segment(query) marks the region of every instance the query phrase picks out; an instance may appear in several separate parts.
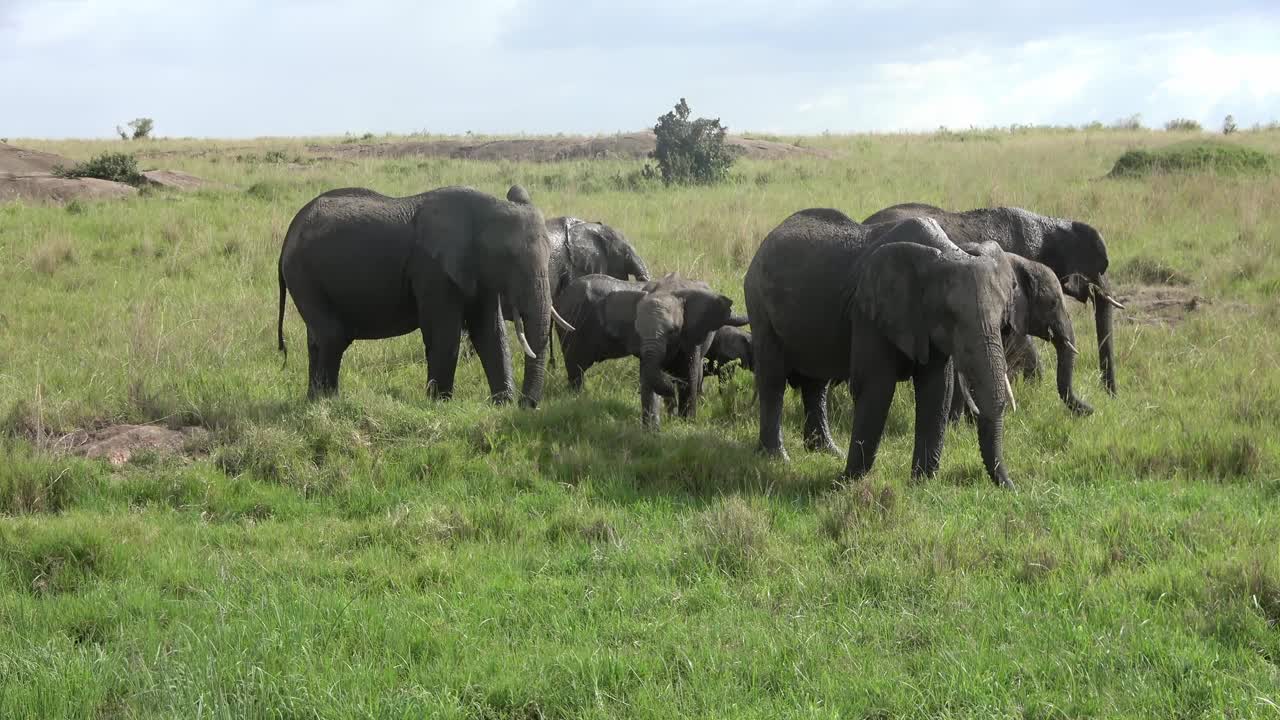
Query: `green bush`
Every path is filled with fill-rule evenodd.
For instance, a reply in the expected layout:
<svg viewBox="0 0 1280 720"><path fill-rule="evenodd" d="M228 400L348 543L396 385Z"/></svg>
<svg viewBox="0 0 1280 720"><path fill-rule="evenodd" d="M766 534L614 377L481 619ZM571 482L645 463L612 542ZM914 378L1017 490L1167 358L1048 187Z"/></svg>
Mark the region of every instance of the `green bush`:
<svg viewBox="0 0 1280 720"><path fill-rule="evenodd" d="M1132 150L1125 153L1118 159L1110 173L1112 177L1144 176L1154 173L1189 172L1213 171L1223 173L1254 172L1268 172L1275 168L1275 158L1263 152L1246 147L1216 142L1186 142L1154 150Z"/></svg>
<svg viewBox="0 0 1280 720"><path fill-rule="evenodd" d="M136 159L132 154L105 152L89 161L76 164L70 168L59 166L54 167L54 176L66 178L94 178L140 186L146 182L138 168Z"/></svg>
<svg viewBox="0 0 1280 720"><path fill-rule="evenodd" d="M123 140L138 140L149 139L154 126L154 121L150 118L137 118L127 123L128 131L120 126L116 126L116 131Z"/></svg>
<svg viewBox="0 0 1280 720"><path fill-rule="evenodd" d="M1173 132L1202 132L1203 128L1199 122L1195 120L1184 118L1178 118L1166 122L1164 127L1166 131Z"/></svg>
<svg viewBox="0 0 1280 720"><path fill-rule="evenodd" d="M722 126L719 119L699 118L690 122L690 108L682 97L673 110L659 117L654 129L656 137L656 147L650 157L656 158L664 184L697 185L709 185L724 181L736 157L735 149L725 143L727 128Z"/></svg>

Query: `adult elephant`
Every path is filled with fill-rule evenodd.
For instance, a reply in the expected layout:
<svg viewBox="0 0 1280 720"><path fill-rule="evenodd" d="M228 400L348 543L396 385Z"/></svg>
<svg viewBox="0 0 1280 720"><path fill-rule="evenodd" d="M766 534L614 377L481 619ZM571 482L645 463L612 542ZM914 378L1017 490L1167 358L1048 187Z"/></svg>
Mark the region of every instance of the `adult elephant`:
<svg viewBox="0 0 1280 720"><path fill-rule="evenodd" d="M760 408L760 445L765 452L785 457L781 426L783 397L789 374L808 379L801 387L806 413L806 436L826 432L823 392L830 381L848 379L854 399L853 431L844 475L859 478L872 468L897 382L911 378L916 390L915 445L911 472L916 476L934 475L940 460L952 387L952 361L973 386L982 457L988 474L999 486L1012 487L1002 456L1004 408L1013 399L1006 372L1001 333L1013 314L1016 276L1006 254L991 242L966 250L954 245L934 220L918 219L890 225L862 226L800 212L791 216L766 236L750 264L744 283L752 334L755 378Z"/></svg>
<svg viewBox="0 0 1280 720"><path fill-rule="evenodd" d="M577 329L560 335L569 385L575 391L582 390L585 371L595 364L610 359L632 356L640 358L642 421L647 427L658 428L657 396L676 399L680 416L695 418L702 383L703 357L718 327L746 324L746 318L732 315L732 300L703 283L672 273L648 283L626 281L599 274L586 275L572 282L555 302L559 310ZM666 377L668 373L677 379L674 383Z"/></svg>
<svg viewBox="0 0 1280 720"><path fill-rule="evenodd" d="M1092 226L1082 222L1039 215L1017 208L1000 207L959 212L950 212L936 206L919 203L906 203L886 208L868 217L863 224L891 222L917 217L930 217L935 219L951 239L958 243L994 241L1007 251L1039 262L1051 268L1059 279L1065 294L1083 303L1094 302L1101 379L1109 394L1116 394L1113 325L1113 309L1125 309L1114 297L1106 272L1108 268L1107 248L1101 234ZM1032 356L1027 359L1034 364L1037 360Z"/></svg>
<svg viewBox="0 0 1280 720"><path fill-rule="evenodd" d="M420 330L427 352L429 393L444 400L452 396L462 328L466 328L484 368L494 403L509 402L514 394L511 363L499 305L500 296L510 298L518 337L527 358L520 405L534 408L541 399L545 374L545 353L551 319L563 324L552 307L547 269L550 248L543 217L518 185L507 194L518 201L504 200L468 187L447 187L408 197L390 197L360 187L329 191L308 202L290 222L278 264L279 297L278 348L287 353L283 335L283 316L288 292L307 326L309 361L309 398L337 392L342 355L354 340L387 338Z"/></svg>

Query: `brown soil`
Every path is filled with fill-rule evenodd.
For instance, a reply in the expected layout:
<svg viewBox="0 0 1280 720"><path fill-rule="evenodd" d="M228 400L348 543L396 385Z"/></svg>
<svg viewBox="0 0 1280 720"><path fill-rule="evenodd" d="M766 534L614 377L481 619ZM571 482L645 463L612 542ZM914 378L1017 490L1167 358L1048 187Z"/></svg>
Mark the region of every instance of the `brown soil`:
<svg viewBox="0 0 1280 720"><path fill-rule="evenodd" d="M116 467L128 463L135 453L146 452L168 455L183 453L190 443L206 435L208 431L197 427L186 427L176 431L154 425L114 425L91 431L78 431L62 437L54 443L55 449L93 459L104 459Z"/></svg>
<svg viewBox="0 0 1280 720"><path fill-rule="evenodd" d="M0 175L0 203L20 200L27 203L63 203L78 199L107 199L124 197L136 194L137 190L130 185L103 180L88 178L59 178L47 175L11 176Z"/></svg>
<svg viewBox="0 0 1280 720"><path fill-rule="evenodd" d="M1190 287L1179 285L1140 285L1119 289L1116 295L1118 300L1126 306L1125 310L1116 312L1117 319L1141 324L1164 325L1174 325L1186 319L1189 314L1210 303L1207 299L1199 295Z"/></svg>
<svg viewBox="0 0 1280 720"><path fill-rule="evenodd" d="M308 151L329 153L341 157L370 157L393 158L420 156L431 156L461 159L539 162L601 158L644 159L655 149L656 141L652 130L601 137L527 138L482 141L458 140L410 141L308 146ZM767 159L790 157L825 156L823 152L784 143L730 136L726 143L742 149L744 157Z"/></svg>

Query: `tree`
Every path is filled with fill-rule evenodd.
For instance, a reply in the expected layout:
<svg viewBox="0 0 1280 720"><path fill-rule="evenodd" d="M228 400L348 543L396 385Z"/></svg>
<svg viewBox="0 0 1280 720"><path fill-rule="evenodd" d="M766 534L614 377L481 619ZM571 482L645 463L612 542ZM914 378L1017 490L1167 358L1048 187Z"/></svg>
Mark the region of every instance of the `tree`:
<svg viewBox="0 0 1280 720"><path fill-rule="evenodd" d="M719 118L712 119L700 118L690 121L690 107L682 97L673 110L659 117L655 126L656 146L650 156L657 160L664 184L689 184L708 185L723 181L736 157L735 148L726 144L727 127L721 125Z"/></svg>
<svg viewBox="0 0 1280 720"><path fill-rule="evenodd" d="M131 139L136 140L149 139L150 135L154 127L154 121L150 118L135 118L127 124L129 131L120 126L116 126L116 131L122 139L127 140Z"/></svg>

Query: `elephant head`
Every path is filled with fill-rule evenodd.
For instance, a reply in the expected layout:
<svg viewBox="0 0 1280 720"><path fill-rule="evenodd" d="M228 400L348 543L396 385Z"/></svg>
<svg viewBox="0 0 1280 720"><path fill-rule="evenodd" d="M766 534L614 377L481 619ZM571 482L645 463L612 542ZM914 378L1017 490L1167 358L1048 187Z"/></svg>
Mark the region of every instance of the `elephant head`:
<svg viewBox="0 0 1280 720"><path fill-rule="evenodd" d="M1019 335L1030 335L1050 342L1054 347L1057 358L1057 387L1059 395L1070 410L1081 415L1089 415L1093 408L1075 395L1073 387L1074 364L1078 351L1072 322L1065 306L1062 286L1056 274L1046 265L1015 254L1005 254L1013 266L1019 289L1015 294L1011 321L1012 331Z"/></svg>
<svg viewBox="0 0 1280 720"><path fill-rule="evenodd" d="M1054 269L1060 280L1064 294L1083 303L1093 302L1098 343L1100 368L1104 384L1110 394L1115 394L1116 388L1114 365L1113 309L1125 309L1114 297L1106 272L1109 264L1105 242L1097 229L1081 221L1056 220L1044 233L1040 261Z"/></svg>
<svg viewBox="0 0 1280 720"><path fill-rule="evenodd" d="M750 333L741 328L747 323L747 318L739 316L732 316L727 324L716 331L706 353L704 362L705 374L719 376L722 368L735 360L746 370L753 371L754 366L752 353Z"/></svg>
<svg viewBox="0 0 1280 720"><path fill-rule="evenodd" d="M640 342L641 372L642 383L664 397L674 397L675 389L663 372L663 364L678 350L690 351L708 346L713 332L729 323L746 324L746 318L732 316L732 299L715 291L703 282L689 280L672 273L658 280L648 283L644 288L645 295L636 303L635 330ZM701 363L701 351L696 362Z"/></svg>
<svg viewBox="0 0 1280 720"><path fill-rule="evenodd" d="M579 222L570 224L566 217L565 244L565 267L562 272L566 283L585 274L602 274L624 280L632 277L639 281L649 281L650 277L647 266L632 245L620 231L608 225L598 222Z"/></svg>
<svg viewBox="0 0 1280 720"><path fill-rule="evenodd" d="M542 213L531 204L527 191L517 184L509 190L505 201L480 193L473 193L468 213L451 213L435 208L416 217L420 232L433 239L431 246L447 275L469 303L490 295L495 304L500 297L508 299L519 342L526 357L521 403L525 407L535 407L540 400L545 379L546 349L549 343L549 327L553 319L569 332L573 328L556 313L551 301L551 287L547 270L550 246Z"/></svg>
<svg viewBox="0 0 1280 720"><path fill-rule="evenodd" d="M1002 459L1003 416L1006 405L1014 400L1007 375L1001 331L1011 326L1018 283L1010 260L996 244L988 242L962 249L953 245L948 249L912 242L893 241L896 236L906 238L912 224L910 220L901 224L862 261L854 301L861 315L870 320L892 346L914 366L927 365L935 351L950 357L973 389L972 396L978 410L979 440L985 467L994 481L1004 487L1010 484ZM939 235L941 231L932 220L914 222L931 223Z"/></svg>

